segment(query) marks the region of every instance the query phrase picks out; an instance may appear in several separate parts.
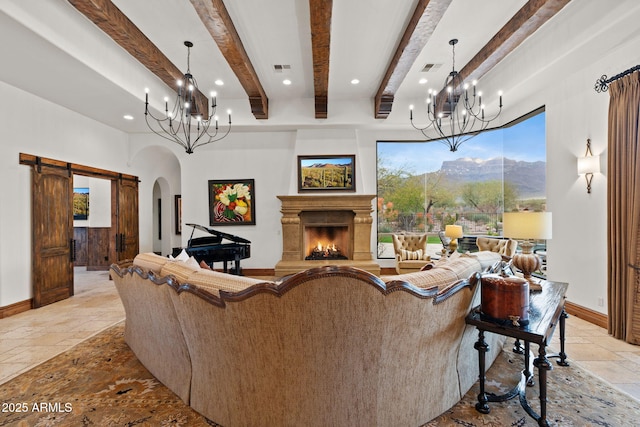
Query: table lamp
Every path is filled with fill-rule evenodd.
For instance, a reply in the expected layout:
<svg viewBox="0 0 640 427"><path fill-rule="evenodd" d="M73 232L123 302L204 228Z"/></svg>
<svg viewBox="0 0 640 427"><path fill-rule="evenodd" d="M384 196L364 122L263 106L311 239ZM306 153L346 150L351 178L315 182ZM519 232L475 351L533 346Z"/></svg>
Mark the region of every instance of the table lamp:
<svg viewBox="0 0 640 427"><path fill-rule="evenodd" d="M445 236L450 238L449 249L450 254L456 251L458 244L457 239L463 237L463 231L462 226L458 225L446 225L445 230Z"/></svg>
<svg viewBox="0 0 640 427"><path fill-rule="evenodd" d="M513 256L513 265L521 271L525 279L529 281L531 290L540 290L541 288L537 281L531 275L532 272L540 269L541 265L541 261L537 254L533 253L532 249L534 245L530 240L546 240L551 238L552 232L552 220L550 212L532 212L526 211L522 212L503 213L503 236L523 241L520 244L522 252Z"/></svg>

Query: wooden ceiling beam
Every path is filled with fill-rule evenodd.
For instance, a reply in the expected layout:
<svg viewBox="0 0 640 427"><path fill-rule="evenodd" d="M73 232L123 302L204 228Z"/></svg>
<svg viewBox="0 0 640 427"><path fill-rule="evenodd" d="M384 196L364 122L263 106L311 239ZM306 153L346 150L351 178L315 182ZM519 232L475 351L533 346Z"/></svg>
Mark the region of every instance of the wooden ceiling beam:
<svg viewBox="0 0 640 427"><path fill-rule="evenodd" d="M529 0L494 36L459 72L462 81L478 80L518 47L522 42L536 31L572 0ZM437 96L436 105L441 106L446 104L447 93L443 88ZM453 88L459 93L462 88Z"/></svg>
<svg viewBox="0 0 640 427"><path fill-rule="evenodd" d="M419 0L417 5L386 71L375 97L374 104L374 112L375 118L386 119L391 111L395 95L398 89L426 44L432 35L438 23L453 0Z"/></svg>
<svg viewBox="0 0 640 427"><path fill-rule="evenodd" d="M84 15L130 54L171 88L175 88L177 80L182 79L184 74L142 33L138 27L134 24L109 0L68 0L71 5ZM208 111L208 97L199 91L197 102L198 111Z"/></svg>
<svg viewBox="0 0 640 427"><path fill-rule="evenodd" d="M218 46L221 52L237 77L248 96L252 112L257 119L268 119L268 99L255 70L232 21L222 0L190 0L203 23Z"/></svg>
<svg viewBox="0 0 640 427"><path fill-rule="evenodd" d="M332 12L332 0L309 0L312 50L314 77L315 118L322 119L327 118L328 111L328 93L329 71L330 49L330 39Z"/></svg>

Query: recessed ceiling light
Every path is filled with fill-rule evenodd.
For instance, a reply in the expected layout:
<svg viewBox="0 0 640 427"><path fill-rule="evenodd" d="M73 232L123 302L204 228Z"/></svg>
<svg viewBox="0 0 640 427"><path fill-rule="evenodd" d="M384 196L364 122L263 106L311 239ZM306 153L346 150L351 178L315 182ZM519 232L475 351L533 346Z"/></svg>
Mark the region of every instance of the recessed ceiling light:
<svg viewBox="0 0 640 427"><path fill-rule="evenodd" d="M224 82L220 79L216 79L214 83L218 86L220 86L224 85Z"/></svg>
<svg viewBox="0 0 640 427"><path fill-rule="evenodd" d="M284 81L283 79L283 84L286 85L291 85L292 83L293 82L289 79L285 79Z"/></svg>
<svg viewBox="0 0 640 427"><path fill-rule="evenodd" d="M126 120L132 120L135 118L131 115L127 114L128 115L124 115L123 118Z"/></svg>
<svg viewBox="0 0 640 427"><path fill-rule="evenodd" d="M359 84L360 80L359 82L359 79L352 79L351 82L351 84L355 85Z"/></svg>
<svg viewBox="0 0 640 427"><path fill-rule="evenodd" d="M419 84L425 84L429 81L425 78L421 78L419 81Z"/></svg>

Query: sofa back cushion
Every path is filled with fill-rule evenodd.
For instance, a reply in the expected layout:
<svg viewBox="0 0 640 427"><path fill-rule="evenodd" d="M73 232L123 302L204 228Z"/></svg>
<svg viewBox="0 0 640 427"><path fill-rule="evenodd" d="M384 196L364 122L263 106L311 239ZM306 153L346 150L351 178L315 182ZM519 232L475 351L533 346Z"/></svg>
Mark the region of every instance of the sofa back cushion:
<svg viewBox="0 0 640 427"><path fill-rule="evenodd" d="M403 281L419 288L426 289L437 287L445 287L457 281L458 277L454 270L435 267L427 270L396 275L381 276L381 279L386 283L394 281Z"/></svg>
<svg viewBox="0 0 640 427"><path fill-rule="evenodd" d="M161 272L161 276L173 276L181 283L186 283L189 276L196 272L202 269L198 266L194 265L181 261L169 261L162 267Z"/></svg>
<svg viewBox="0 0 640 427"><path fill-rule="evenodd" d="M437 264L437 266L431 270L448 270L454 273L457 279L457 280L466 279L474 273L482 270L481 265L475 258L463 256L460 256L443 263Z"/></svg>
<svg viewBox="0 0 640 427"><path fill-rule="evenodd" d="M481 252L461 254L455 252L449 257L441 259L429 264L422 271L395 275L382 276L381 279L387 283L393 281L404 281L420 288L427 289L432 287L447 288L459 280L468 279L474 272L481 272L494 264L501 259L501 255L493 252Z"/></svg>
<svg viewBox="0 0 640 427"><path fill-rule="evenodd" d="M182 284L188 283L205 287L217 296L219 296L219 291L236 292L242 291L251 286L266 281L214 271L208 268L201 268L197 263L193 263L180 261L169 261L161 268L161 276L173 276Z"/></svg>
<svg viewBox="0 0 640 427"><path fill-rule="evenodd" d="M133 263L137 266L142 268L148 271L152 271L156 274L161 274L161 270L164 265L169 261L169 259L156 254L151 252L146 253L141 253L137 255L134 259Z"/></svg>
<svg viewBox="0 0 640 427"><path fill-rule="evenodd" d="M219 291L238 292L245 290L251 286L266 282L263 280L223 273L206 269L200 269L187 276L186 283L192 284L208 288L215 294L219 296Z"/></svg>

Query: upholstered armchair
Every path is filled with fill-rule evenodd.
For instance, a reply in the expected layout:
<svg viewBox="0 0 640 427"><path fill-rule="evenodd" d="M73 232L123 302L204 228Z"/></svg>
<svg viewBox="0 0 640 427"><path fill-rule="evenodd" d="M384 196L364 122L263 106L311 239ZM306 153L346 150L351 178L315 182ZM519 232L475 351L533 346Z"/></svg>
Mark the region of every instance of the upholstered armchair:
<svg viewBox="0 0 640 427"><path fill-rule="evenodd" d="M490 251L495 252L508 257L512 257L515 255L518 244L517 240L509 239L503 239L483 237L478 237L476 241L476 245L480 251Z"/></svg>
<svg viewBox="0 0 640 427"><path fill-rule="evenodd" d="M401 274L418 271L427 263L430 261L430 256L426 254L427 246L427 234L416 235L406 234L392 234L394 250L396 259L396 270L398 274Z"/></svg>

